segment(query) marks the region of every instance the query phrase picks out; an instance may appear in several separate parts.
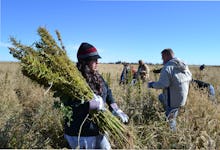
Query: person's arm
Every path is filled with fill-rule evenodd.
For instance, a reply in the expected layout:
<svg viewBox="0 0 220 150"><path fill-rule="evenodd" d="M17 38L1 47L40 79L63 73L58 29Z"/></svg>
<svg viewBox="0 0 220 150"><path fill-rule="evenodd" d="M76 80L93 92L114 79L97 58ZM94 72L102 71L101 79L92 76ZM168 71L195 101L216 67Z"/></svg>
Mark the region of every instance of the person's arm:
<svg viewBox="0 0 220 150"><path fill-rule="evenodd" d="M170 83L170 76L168 72L164 67L161 71L159 80L156 82L150 82L148 85L148 87L157 89L161 89L169 87Z"/></svg>
<svg viewBox="0 0 220 150"><path fill-rule="evenodd" d="M81 100L74 99L74 100L70 97L69 96L62 93L63 92L56 91L53 96L55 97L59 97L64 106L68 106L72 108L72 112L73 111L76 113L84 114L88 114L90 111L91 110L103 110L104 108L104 103L102 98L101 97L94 94L94 96L91 100L85 101L83 104Z"/></svg>
<svg viewBox="0 0 220 150"><path fill-rule="evenodd" d="M109 106L113 103L115 103L115 100L112 94L112 92L107 83L104 81L106 90L107 90L107 91L106 95L107 93L106 98L106 102L108 105ZM111 112L111 107L110 110Z"/></svg>
<svg viewBox="0 0 220 150"><path fill-rule="evenodd" d="M160 73L162 69L162 68L158 69L154 69L153 72L154 73Z"/></svg>
<svg viewBox="0 0 220 150"><path fill-rule="evenodd" d="M150 72L150 70L147 64L146 67L146 71L148 75Z"/></svg>
<svg viewBox="0 0 220 150"><path fill-rule="evenodd" d="M129 119L129 118L119 107L115 101L115 99L113 97L111 89L109 88L106 82L105 81L105 85L107 89L107 94L106 101L107 105L108 103L109 109L112 113L114 115L120 118L120 119L123 123L127 123Z"/></svg>
<svg viewBox="0 0 220 150"><path fill-rule="evenodd" d="M148 65L144 64L142 70L143 71L147 71L147 66Z"/></svg>
<svg viewBox="0 0 220 150"><path fill-rule="evenodd" d="M93 100L92 98L89 102L89 110L99 110L97 111L101 110L103 111L104 109L105 111L105 105L103 100L101 96L94 94Z"/></svg>

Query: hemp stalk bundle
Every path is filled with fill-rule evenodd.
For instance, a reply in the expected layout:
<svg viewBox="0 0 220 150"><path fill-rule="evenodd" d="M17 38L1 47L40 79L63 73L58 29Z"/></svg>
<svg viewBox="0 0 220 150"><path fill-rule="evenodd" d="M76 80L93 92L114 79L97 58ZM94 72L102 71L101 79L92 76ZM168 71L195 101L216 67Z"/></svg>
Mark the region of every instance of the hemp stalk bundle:
<svg viewBox="0 0 220 150"><path fill-rule="evenodd" d="M46 87L51 86L52 91L61 91L74 99L78 99L82 101L82 102L90 100L93 98L93 92L88 85L76 66L75 63L70 60L67 55L60 36L60 32L56 31L56 34L60 43L61 47L60 47L46 29L47 28L39 27L38 29L38 33L41 38L40 41L36 42L31 46L27 46L17 42L15 38L11 37L10 39L12 43L13 47L9 47L11 54L16 58L21 61L22 71L24 75L35 81L41 85ZM123 124L114 116L113 116L109 110L93 113L93 121L97 123L102 133L107 132L110 137L114 137L114 141L117 141L118 148L132 148L133 138L129 129Z"/></svg>

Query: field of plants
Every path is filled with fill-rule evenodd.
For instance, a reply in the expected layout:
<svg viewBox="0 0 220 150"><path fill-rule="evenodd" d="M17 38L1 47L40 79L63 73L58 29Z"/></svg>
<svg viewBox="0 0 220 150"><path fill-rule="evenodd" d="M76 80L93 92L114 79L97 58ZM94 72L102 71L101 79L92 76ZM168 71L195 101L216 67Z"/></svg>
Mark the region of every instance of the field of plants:
<svg viewBox="0 0 220 150"><path fill-rule="evenodd" d="M198 89L195 85L191 84L186 106L181 111L177 119L177 132L171 132L166 122L163 109L157 98L161 90L152 89L148 89L146 83L139 83L133 86L129 85L119 85L119 80L123 65L121 64L99 64L99 71L104 77L111 87L113 94L120 108L128 114L130 120L127 126L133 131L135 138L133 149L220 149L220 80L219 76L220 66L207 66L205 70L201 72L198 66L189 66L194 79L198 79L212 84L215 88L216 96L214 101L209 99L207 90ZM17 148L28 149L32 148L41 149L52 149L69 148L63 136L63 126L62 128L63 119L61 111L53 106L55 102L60 100L53 97L53 91L47 92L47 89L34 82L22 74L20 64L13 62L1 62L0 67L0 148ZM160 74L155 74L151 71L150 76L151 80L157 80ZM112 141L112 148L117 149L115 141ZM159 67L155 65L149 65L151 70ZM133 66L137 69L137 64Z"/></svg>

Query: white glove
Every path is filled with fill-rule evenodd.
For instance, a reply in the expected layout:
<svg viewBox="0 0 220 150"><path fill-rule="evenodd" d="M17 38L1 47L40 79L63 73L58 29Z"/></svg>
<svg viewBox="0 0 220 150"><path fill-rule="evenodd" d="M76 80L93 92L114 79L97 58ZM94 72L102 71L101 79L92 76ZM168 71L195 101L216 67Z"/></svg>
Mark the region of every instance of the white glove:
<svg viewBox="0 0 220 150"><path fill-rule="evenodd" d="M136 79L132 79L131 84L133 87L135 85L136 81Z"/></svg>
<svg viewBox="0 0 220 150"><path fill-rule="evenodd" d="M119 117L123 123L128 123L129 118L121 109L117 109L117 110L113 112L114 115Z"/></svg>
<svg viewBox="0 0 220 150"><path fill-rule="evenodd" d="M94 94L94 96L93 100L94 100L99 103L98 106L97 110L105 110L105 105L103 100L101 96Z"/></svg>

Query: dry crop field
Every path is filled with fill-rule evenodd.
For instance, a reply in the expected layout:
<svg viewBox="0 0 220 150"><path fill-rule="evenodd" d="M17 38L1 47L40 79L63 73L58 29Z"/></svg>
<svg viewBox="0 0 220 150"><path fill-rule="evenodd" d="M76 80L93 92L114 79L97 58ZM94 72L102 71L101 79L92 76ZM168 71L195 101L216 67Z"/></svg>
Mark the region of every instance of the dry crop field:
<svg viewBox="0 0 220 150"><path fill-rule="evenodd" d="M122 64L99 64L99 70L111 87L113 94L118 104L129 116L130 120L127 125L133 130L135 138L133 149L203 149L220 149L220 89L220 79L219 77L220 67L214 66L207 66L204 72L200 72L197 66L189 66L194 78L210 83L215 87L216 97L215 103L208 98L207 91L198 89L193 85L191 85L186 106L180 113L177 119L177 132L174 133L170 132L166 122L163 109L157 98L161 90L147 89L146 83L139 83L135 86L125 85L119 85L119 79L122 68ZM19 63L5 62L0 62L0 117L0 148L20 148L24 149L35 148L42 148L46 149L57 148L69 148L63 137L62 118L62 112L58 109L54 108L54 102L58 100L53 98L53 92L46 92L46 89L22 75ZM160 76L151 72L150 75L151 80L157 80ZM160 66L149 65L151 70ZM112 142L112 148L116 148ZM137 69L137 64L133 66Z"/></svg>

